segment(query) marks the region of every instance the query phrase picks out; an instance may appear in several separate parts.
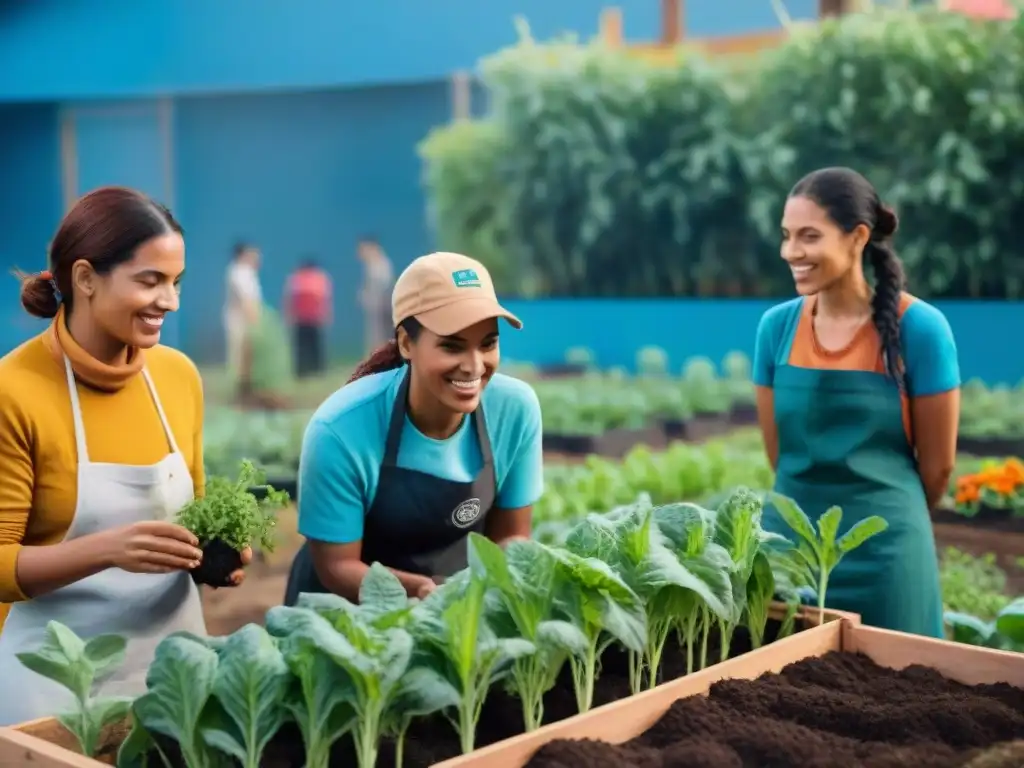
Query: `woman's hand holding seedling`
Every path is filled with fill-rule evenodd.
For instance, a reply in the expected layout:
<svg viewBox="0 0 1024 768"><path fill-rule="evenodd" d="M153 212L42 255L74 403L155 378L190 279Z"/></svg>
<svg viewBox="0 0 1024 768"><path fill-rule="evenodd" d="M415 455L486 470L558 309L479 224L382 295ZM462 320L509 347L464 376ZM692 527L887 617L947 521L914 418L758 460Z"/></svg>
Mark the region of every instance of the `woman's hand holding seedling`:
<svg viewBox="0 0 1024 768"><path fill-rule="evenodd" d="M248 460L242 461L237 479L214 476L208 476L204 495L186 504L177 514L177 522L193 534L203 549L204 561L201 567L193 570L193 578L198 583L214 587L237 586L244 578L243 568L253 559L252 546L258 546L267 551L272 551L274 546L274 527L277 521L277 512L289 502L288 494L265 485L265 476ZM258 500L250 489L260 486L264 489L263 499Z"/></svg>
<svg viewBox="0 0 1024 768"><path fill-rule="evenodd" d="M143 521L96 534L100 539L106 560L111 566L135 573L167 573L177 570L191 570L202 561L202 554L197 537L181 525L162 521Z"/></svg>
<svg viewBox="0 0 1024 768"><path fill-rule="evenodd" d="M253 554L251 547L246 547L241 551L240 555L243 567L236 570L229 576L232 586L238 586L245 580L245 572L244 568L250 564L252 560Z"/></svg>

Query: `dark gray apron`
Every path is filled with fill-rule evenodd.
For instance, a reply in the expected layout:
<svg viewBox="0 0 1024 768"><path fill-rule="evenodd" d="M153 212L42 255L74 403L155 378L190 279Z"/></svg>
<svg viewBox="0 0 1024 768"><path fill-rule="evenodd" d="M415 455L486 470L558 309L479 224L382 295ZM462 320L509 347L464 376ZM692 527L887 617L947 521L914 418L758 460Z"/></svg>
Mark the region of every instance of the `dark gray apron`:
<svg viewBox="0 0 1024 768"><path fill-rule="evenodd" d="M496 498L496 481L492 450L482 408L469 415L477 434L484 464L473 481L465 482L447 480L416 470L399 467L397 463L402 432L406 420L409 374L407 369L393 405L375 498L365 517L361 560L368 565L376 561L390 568L442 579L466 567L468 562L467 542L469 532L481 532ZM328 592L316 574L307 543L297 553L292 565L285 596L285 605L294 605L300 593Z"/></svg>

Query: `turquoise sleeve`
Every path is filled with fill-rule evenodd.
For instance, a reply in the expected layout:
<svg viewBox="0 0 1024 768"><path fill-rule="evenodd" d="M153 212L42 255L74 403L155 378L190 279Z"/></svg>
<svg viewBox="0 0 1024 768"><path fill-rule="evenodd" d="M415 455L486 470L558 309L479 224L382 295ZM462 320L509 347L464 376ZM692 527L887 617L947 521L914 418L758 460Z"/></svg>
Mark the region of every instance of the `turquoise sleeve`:
<svg viewBox="0 0 1024 768"><path fill-rule="evenodd" d="M774 307L763 314L758 324L755 339L755 348L752 369L752 378L755 385L769 388L773 386L778 331L778 313Z"/></svg>
<svg viewBox="0 0 1024 768"><path fill-rule="evenodd" d="M935 307L923 301L916 300L906 309L901 319L901 343L907 383L907 392L910 397L921 397L948 392L960 386L961 379L956 346L952 330L945 316Z"/></svg>
<svg viewBox="0 0 1024 768"><path fill-rule="evenodd" d="M521 395L519 406L511 414L516 422L508 426L510 433L522 436L518 441L508 441L515 448L512 454L502 463L509 468L499 483L497 507L503 509L514 509L532 505L539 499L543 491L542 415L538 398L531 387L525 386L517 390Z"/></svg>
<svg viewBox="0 0 1024 768"><path fill-rule="evenodd" d="M307 427L302 444L298 485L298 532L309 539L336 544L356 542L362 540L365 511L364 492L368 486L357 455L335 431L330 425L314 420Z"/></svg>

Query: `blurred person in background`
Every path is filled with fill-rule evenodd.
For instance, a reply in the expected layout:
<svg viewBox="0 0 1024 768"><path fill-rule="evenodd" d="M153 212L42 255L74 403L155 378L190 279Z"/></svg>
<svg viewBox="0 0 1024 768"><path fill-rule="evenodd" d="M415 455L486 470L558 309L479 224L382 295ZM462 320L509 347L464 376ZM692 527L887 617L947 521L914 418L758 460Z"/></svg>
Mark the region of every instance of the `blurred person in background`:
<svg viewBox="0 0 1024 768"><path fill-rule="evenodd" d="M50 620L62 623L84 640L107 633L127 639L125 662L98 682L92 695L136 697L146 691L146 673L159 642L174 631L206 632L200 594L189 573L203 559L196 536L172 520L181 507L204 492L203 443L203 387L196 367L182 352L158 344L166 315L177 310L186 252L181 228L166 208L135 190L107 186L83 196L67 213L50 245L48 270L22 277L21 303L30 315L51 320L50 327L0 359L0 607L0 677L9 694L0 698L0 727L74 710L71 691L23 666L17 655L40 649ZM233 584L242 582L242 570L232 575Z"/></svg>
<svg viewBox="0 0 1024 768"><path fill-rule="evenodd" d="M225 283L224 327L226 340L227 364L230 376L245 379L246 345L252 330L259 320L263 299L259 278L260 252L255 246L247 243L240 243L235 246L233 257L226 274Z"/></svg>
<svg viewBox="0 0 1024 768"><path fill-rule="evenodd" d="M359 300L364 312L365 353L369 354L389 340L393 332L391 312L391 294L393 282L393 272L392 265L378 241L373 236L365 236L358 242L357 253L364 266L364 279L358 295Z"/></svg>
<svg viewBox="0 0 1024 768"><path fill-rule="evenodd" d="M321 373L324 368L324 336L332 317L332 285L330 277L313 258L306 258L287 280L285 291L285 316L293 330L296 377L300 378Z"/></svg>
<svg viewBox="0 0 1024 768"><path fill-rule="evenodd" d="M939 309L905 292L903 266L892 245L898 219L867 179L849 168L826 168L809 174L795 185L787 199L781 224L781 255L792 271L799 297L768 309L757 328L753 371L759 420L769 461L776 471L775 491L794 500L814 521L835 504L843 508L838 538L864 519L878 514L888 523L888 529L846 554L828 581L828 606L861 614L865 624L942 639L943 609L934 536L929 513L945 494L955 461L960 402L960 377L956 345L949 323ZM792 539L794 534L774 506L765 504L763 527Z"/></svg>

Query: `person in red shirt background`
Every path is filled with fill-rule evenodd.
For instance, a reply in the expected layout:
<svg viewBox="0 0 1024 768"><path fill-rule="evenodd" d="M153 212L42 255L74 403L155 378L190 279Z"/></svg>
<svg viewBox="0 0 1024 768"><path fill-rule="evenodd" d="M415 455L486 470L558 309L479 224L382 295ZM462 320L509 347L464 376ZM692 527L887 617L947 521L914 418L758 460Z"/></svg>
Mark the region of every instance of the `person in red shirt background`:
<svg viewBox="0 0 1024 768"><path fill-rule="evenodd" d="M322 372L324 368L324 337L326 328L330 325L332 317L332 285L330 277L313 258L306 258L288 279L285 290L285 305L286 316L293 329L294 337L295 371L297 377L302 378Z"/></svg>

